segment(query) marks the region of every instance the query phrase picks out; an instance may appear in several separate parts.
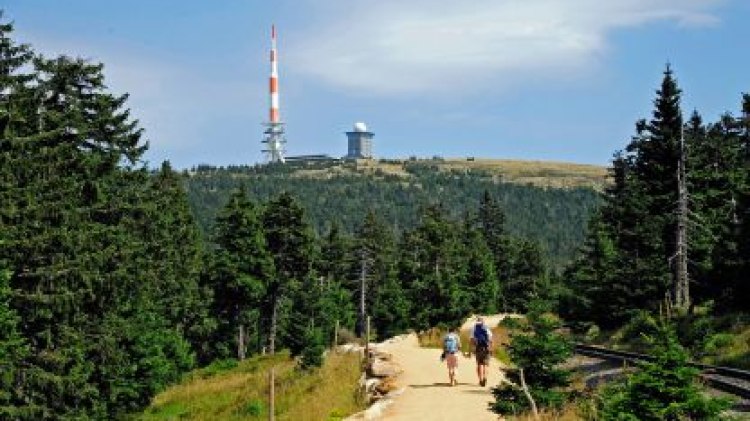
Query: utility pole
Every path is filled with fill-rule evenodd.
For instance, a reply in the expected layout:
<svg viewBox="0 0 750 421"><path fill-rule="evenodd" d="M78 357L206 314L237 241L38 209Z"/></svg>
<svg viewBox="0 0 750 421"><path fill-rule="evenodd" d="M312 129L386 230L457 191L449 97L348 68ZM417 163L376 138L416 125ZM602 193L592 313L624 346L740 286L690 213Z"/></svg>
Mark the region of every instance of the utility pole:
<svg viewBox="0 0 750 421"><path fill-rule="evenodd" d="M674 257L676 265L675 272L675 289L674 293L675 301L675 305L678 309L685 310L689 308L690 302L688 264L688 234L687 230L688 220L688 198L685 163L686 159L686 154L684 142L684 129L681 129L679 144L679 155L677 175L678 193L677 223L676 242L676 253Z"/></svg>

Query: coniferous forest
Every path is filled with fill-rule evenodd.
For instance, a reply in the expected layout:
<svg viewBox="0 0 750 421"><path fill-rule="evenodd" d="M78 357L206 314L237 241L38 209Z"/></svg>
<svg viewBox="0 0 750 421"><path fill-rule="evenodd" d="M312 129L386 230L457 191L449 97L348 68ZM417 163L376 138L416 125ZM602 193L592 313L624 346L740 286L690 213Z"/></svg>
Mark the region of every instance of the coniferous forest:
<svg viewBox="0 0 750 421"><path fill-rule="evenodd" d="M185 178L189 201L203 233L210 233L217 213L234 189L245 188L252 200L264 200L283 191L289 192L301 201L316 232L322 235L333 224L338 224L340 229L349 234L353 233L369 211L376 213L397 233L414 228L418 224L420 212L427 207L439 203L452 218L463 218L467 212L475 212L478 199L488 190L505 212L511 234L534 241L541 249L543 255L554 269L559 270L572 258L578 245L582 242L587 220L600 201L597 191L587 187L565 188L544 188L512 183L497 182L497 176L481 170L440 170L437 162L426 161L407 161L404 166L405 175L397 175L380 172L363 175L356 173L357 162L335 163L317 163L218 168L204 165L196 168ZM333 170L331 175L319 175L326 170ZM353 172L342 172L346 168Z"/></svg>
<svg viewBox="0 0 750 421"><path fill-rule="evenodd" d="M190 370L220 360L288 350L304 369L319 365L336 323L362 336L367 315L379 339L410 330L457 324L471 313L525 312L540 300L552 304L566 320L617 328L641 310L653 311L674 293L680 241L688 241L690 301L685 313L712 302L711 314L747 313L750 260L750 95L739 98L740 111L707 123L696 111L684 122L676 76L667 67L649 119L636 122L634 138L613 158L611 186L602 195L590 189L555 190L497 183L482 173L439 173L415 165L419 186L405 186L386 177L338 177L325 183L285 176L282 169L261 166L223 170L206 167L184 175L165 162L157 169L148 168L142 157L148 146L127 107L127 97L108 90L102 65L71 57L46 57L14 39L12 24L0 23L0 420L114 419L144 408L153 396ZM679 213L678 173L684 175L687 187L686 214ZM687 237L675 234L687 220Z"/></svg>
<svg viewBox="0 0 750 421"><path fill-rule="evenodd" d="M690 298L686 310L709 303L722 312L747 311L750 300L750 142L750 94L742 95L737 116L727 112L714 122L708 122L695 110L686 119L680 105L681 92L673 71L667 66L661 86L657 91L652 118L636 121L634 135L623 151L615 153L611 170L613 185L605 192L603 204L590 221L586 238L578 256L567 269L564 276L569 293L563 299L562 309L568 318L593 321L604 326L615 326L627 320L638 310L656 310L661 302L674 299L679 267L678 226L683 213L687 234L683 240L686 245ZM681 212L678 179L682 160L686 192L684 196L685 210Z"/></svg>
<svg viewBox="0 0 750 421"><path fill-rule="evenodd" d="M0 360L2 364L0 415L12 419L109 419L144 407L151 397L194 367L219 359L286 349L303 357L303 365L319 365L321 345L329 342L335 321L361 333L365 314L372 316L373 328L381 338L404 330L460 321L469 312L522 311L530 296L548 294L549 276L539 244L507 233L504 210L489 192L476 195L460 217L439 204L428 205L408 217L413 226L396 229L376 213L365 213L348 231L333 221L317 234L304 207L296 196L282 191L259 202L240 188L230 194L204 237L188 205L184 179L165 162L158 171L148 169L141 158L148 145L141 139L142 128L129 115L126 96L108 91L102 65L71 57L46 58L13 39L12 25L4 22L0 29L2 104L0 247L3 271L0 286Z"/></svg>

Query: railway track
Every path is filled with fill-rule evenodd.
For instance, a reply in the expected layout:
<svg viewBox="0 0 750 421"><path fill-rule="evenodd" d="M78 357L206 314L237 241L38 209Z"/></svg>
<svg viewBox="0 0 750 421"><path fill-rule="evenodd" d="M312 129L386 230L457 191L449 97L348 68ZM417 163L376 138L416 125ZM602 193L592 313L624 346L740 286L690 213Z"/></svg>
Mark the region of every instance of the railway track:
<svg viewBox="0 0 750 421"><path fill-rule="evenodd" d="M691 362L689 365L700 370L702 379L710 387L717 390L734 395L746 400L750 399L750 371ZM653 361L655 358L649 355L623 351L613 350L601 347L581 344L575 344L575 351L577 354L609 361L614 361L630 363L636 363L640 361Z"/></svg>

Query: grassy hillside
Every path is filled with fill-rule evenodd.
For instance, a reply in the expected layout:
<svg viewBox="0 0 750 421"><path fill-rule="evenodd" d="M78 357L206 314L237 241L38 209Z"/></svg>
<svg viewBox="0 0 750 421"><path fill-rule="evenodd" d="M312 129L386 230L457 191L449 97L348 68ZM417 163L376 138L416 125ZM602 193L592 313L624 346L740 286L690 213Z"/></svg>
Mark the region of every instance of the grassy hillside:
<svg viewBox="0 0 750 421"><path fill-rule="evenodd" d="M606 167L592 165L549 161L533 161L498 159L462 158L437 158L430 160L415 161L389 160L358 160L355 171L362 173L382 172L397 175L404 177L410 177L407 166L418 164L431 166L441 171L480 171L499 177L503 182L540 187L563 188L587 187L599 190L603 189L608 183ZM336 167L339 172L344 165Z"/></svg>
<svg viewBox="0 0 750 421"><path fill-rule="evenodd" d="M410 229L416 225L422 208L432 204L440 204L454 217L461 217L467 212L475 212L484 190L489 191L505 208L508 229L514 234L536 240L541 244L553 266L560 267L568 260L581 242L589 216L600 200L598 192L606 183L606 169L594 166L544 162L493 160L452 160L434 159L417 161L366 161L220 168L201 166L190 172L186 182L191 207L204 233L208 235L217 211L225 202L233 189L243 185L252 199L260 201L286 190L297 196L305 207L313 226L322 234L334 220L350 233L359 225L368 211L376 212L398 232Z"/></svg>
<svg viewBox="0 0 750 421"><path fill-rule="evenodd" d="M359 411L363 405L358 401L356 390L360 372L359 354L331 354L321 369L309 372L300 371L288 354L280 354L274 357L258 356L239 363L229 362L218 363L190 374L182 383L172 387L156 396L145 412L132 418L141 421L194 420L268 420L269 369L275 366L276 380L276 419L280 421L286 420L305 421L335 420Z"/></svg>

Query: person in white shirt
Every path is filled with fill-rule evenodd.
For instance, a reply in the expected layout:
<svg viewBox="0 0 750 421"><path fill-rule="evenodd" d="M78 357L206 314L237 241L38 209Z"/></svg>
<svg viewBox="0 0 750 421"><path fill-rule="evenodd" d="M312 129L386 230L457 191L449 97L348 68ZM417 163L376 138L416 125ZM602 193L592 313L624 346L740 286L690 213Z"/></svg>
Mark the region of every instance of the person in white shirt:
<svg viewBox="0 0 750 421"><path fill-rule="evenodd" d="M456 328L450 328L449 332L444 336L443 343L443 352L442 357L446 362L448 370L450 387L457 384L455 376L455 370L458 364L458 360L457 355L460 351L461 347L461 341Z"/></svg>

